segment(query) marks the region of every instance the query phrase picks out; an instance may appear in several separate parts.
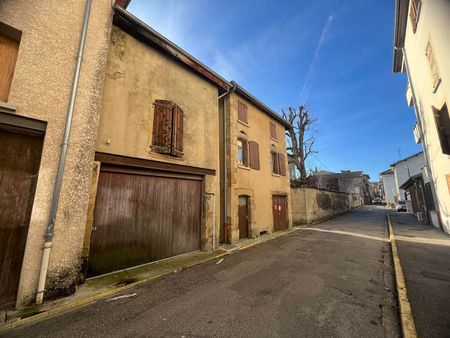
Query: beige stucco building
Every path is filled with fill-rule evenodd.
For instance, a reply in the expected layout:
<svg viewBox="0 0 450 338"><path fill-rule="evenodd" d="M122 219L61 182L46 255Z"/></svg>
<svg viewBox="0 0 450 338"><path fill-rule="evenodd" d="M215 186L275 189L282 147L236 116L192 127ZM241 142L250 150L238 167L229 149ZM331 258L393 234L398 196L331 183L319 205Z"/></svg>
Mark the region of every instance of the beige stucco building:
<svg viewBox="0 0 450 338"><path fill-rule="evenodd" d="M408 106L414 107L417 122L414 132L416 142L422 144L427 165L423 170L423 174L425 187L434 200L429 211L431 222L450 234L450 119L449 115L450 95L450 47L448 35L450 30L450 2L445 0L396 0L396 7L393 68L394 72L405 72L408 77L408 84L406 92Z"/></svg>
<svg viewBox="0 0 450 338"><path fill-rule="evenodd" d="M226 189L224 196L224 203L222 207L222 222L224 226L221 233L223 241L233 243L246 238L254 238L264 234L290 227L292 223L291 213L290 184L287 172L287 159L285 139L285 128L290 126L287 122L240 86L233 82L232 93L226 97L225 109L226 113L225 142L227 177L224 181Z"/></svg>
<svg viewBox="0 0 450 338"><path fill-rule="evenodd" d="M35 301L41 267L46 230L48 226L57 170L72 90L86 5L86 1L65 1L49 0L36 5L35 1L17 0L2 0L0 4L1 73L0 124L1 151L0 168L0 203L2 210L9 210L0 214L0 307L10 308L16 303L21 306ZM87 31L73 116L61 192L55 204L57 208L47 274L47 295L60 295L72 291L78 277L85 224L100 105L112 15L112 0L93 1L87 21Z"/></svg>

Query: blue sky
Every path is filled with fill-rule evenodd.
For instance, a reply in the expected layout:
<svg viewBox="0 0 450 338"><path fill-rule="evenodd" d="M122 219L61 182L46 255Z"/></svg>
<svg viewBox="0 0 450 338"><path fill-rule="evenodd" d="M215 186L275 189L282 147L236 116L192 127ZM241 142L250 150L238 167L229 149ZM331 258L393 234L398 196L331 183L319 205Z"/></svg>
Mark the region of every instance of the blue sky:
<svg viewBox="0 0 450 338"><path fill-rule="evenodd" d="M281 109L306 103L311 113L317 120L314 130L318 153L311 160L308 166L331 171L348 170L364 170L374 180L378 180L378 174L388 168L389 164L399 159L399 148L403 158L421 150L420 145L415 145L412 131L415 121L413 109L406 106L405 92L406 80L403 74L392 74L392 47L394 6L391 0L296 0L228 0L132 0L128 10L227 79L236 81L277 112Z"/></svg>

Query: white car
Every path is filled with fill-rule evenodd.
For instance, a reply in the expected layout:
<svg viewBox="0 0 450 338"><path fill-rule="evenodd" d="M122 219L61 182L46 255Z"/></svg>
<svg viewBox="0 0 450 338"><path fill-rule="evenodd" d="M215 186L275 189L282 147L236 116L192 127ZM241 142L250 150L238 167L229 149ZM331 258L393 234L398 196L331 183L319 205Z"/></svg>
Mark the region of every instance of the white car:
<svg viewBox="0 0 450 338"><path fill-rule="evenodd" d="M401 200L397 202L396 208L398 212L407 211L406 204L406 202Z"/></svg>

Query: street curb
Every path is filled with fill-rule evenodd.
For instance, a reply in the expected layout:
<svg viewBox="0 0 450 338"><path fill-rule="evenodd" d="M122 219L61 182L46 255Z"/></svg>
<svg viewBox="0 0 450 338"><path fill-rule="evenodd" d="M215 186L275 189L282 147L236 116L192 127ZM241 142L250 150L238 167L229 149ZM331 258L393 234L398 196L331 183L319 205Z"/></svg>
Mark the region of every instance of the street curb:
<svg viewBox="0 0 450 338"><path fill-rule="evenodd" d="M394 266L397 295L399 304L400 312L400 317L402 332L404 338L418 338L410 304L410 303L408 298L404 275L399 256L395 237L390 218L389 213L386 209L386 217L388 222L389 232L389 238L391 245Z"/></svg>
<svg viewBox="0 0 450 338"><path fill-rule="evenodd" d="M299 227L292 227L292 228L270 237L243 245L233 250L230 250L194 263L187 264L173 270L164 272L160 274L119 287L90 296L88 296L72 303L64 304L58 307L34 315L26 318L21 318L9 323L0 324L0 333L22 326L31 324L45 319L50 318L69 311L78 308L88 305L96 301L106 298L115 294L121 292L162 277L176 272L180 269L186 269L198 265L206 263L209 261L229 255L252 247L258 245L299 230Z"/></svg>

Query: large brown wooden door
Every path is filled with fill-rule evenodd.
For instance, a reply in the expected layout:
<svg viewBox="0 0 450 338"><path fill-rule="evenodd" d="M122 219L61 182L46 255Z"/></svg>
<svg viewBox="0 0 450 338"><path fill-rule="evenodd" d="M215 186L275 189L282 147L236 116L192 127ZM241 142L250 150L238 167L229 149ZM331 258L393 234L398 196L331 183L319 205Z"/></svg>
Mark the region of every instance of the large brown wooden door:
<svg viewBox="0 0 450 338"><path fill-rule="evenodd" d="M284 196L273 195L272 198L273 206L272 204L273 215L274 231L283 230L288 228L287 207L287 198L288 197Z"/></svg>
<svg viewBox="0 0 450 338"><path fill-rule="evenodd" d="M43 135L38 133L15 127L11 127L0 124L0 310L14 307L19 283L25 247L35 192L43 142Z"/></svg>
<svg viewBox="0 0 450 338"><path fill-rule="evenodd" d="M250 199L246 196L239 196L238 201L238 211L239 233L239 239L249 238L248 237L248 230L249 210L248 201Z"/></svg>
<svg viewBox="0 0 450 338"><path fill-rule="evenodd" d="M100 174L94 214L94 226L91 241L88 268L88 276L94 276L189 252L200 249L200 238L202 195L202 182L201 177L168 177L161 174L136 170L132 172L117 172L112 168L102 170Z"/></svg>

